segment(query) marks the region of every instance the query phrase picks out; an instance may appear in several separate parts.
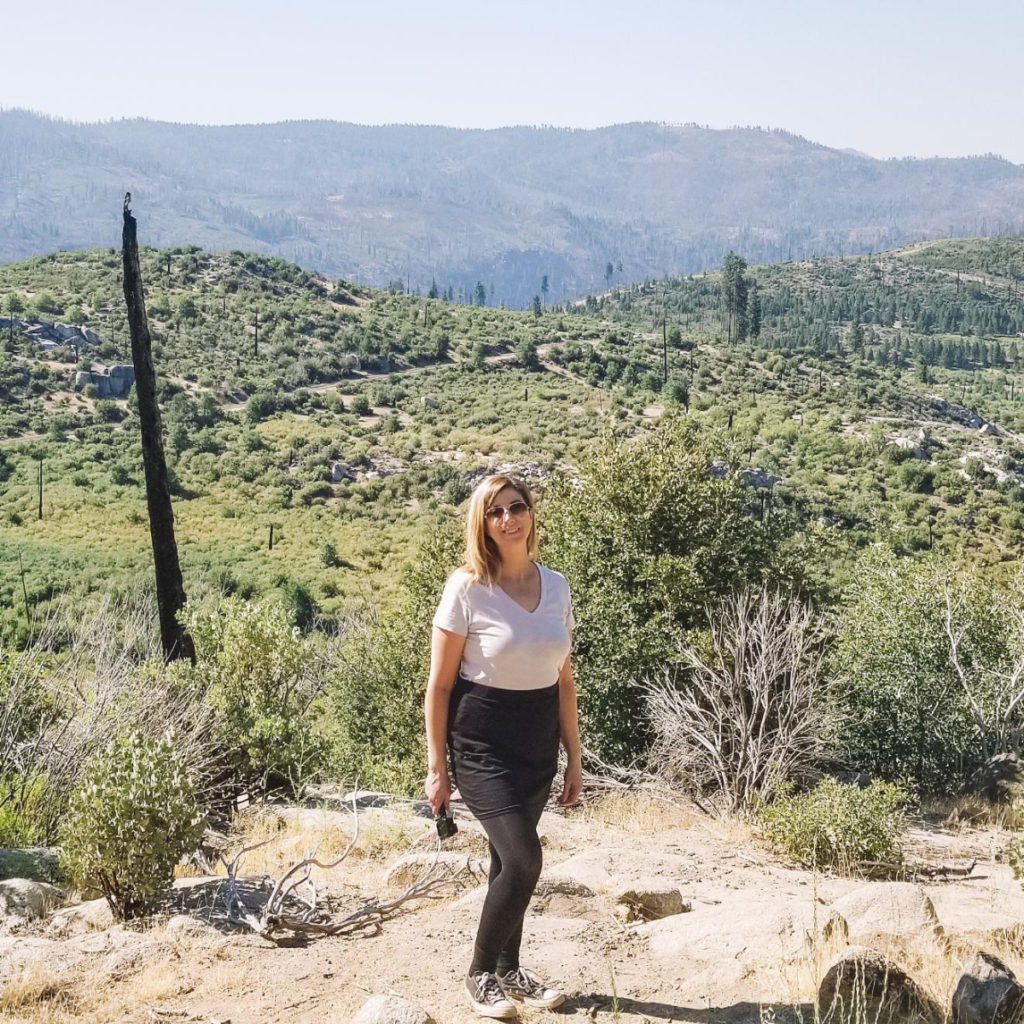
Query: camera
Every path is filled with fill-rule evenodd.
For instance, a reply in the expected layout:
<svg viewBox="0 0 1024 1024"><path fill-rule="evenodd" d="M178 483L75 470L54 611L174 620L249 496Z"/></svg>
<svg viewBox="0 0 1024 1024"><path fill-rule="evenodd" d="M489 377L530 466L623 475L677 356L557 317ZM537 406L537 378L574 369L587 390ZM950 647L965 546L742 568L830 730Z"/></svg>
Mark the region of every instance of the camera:
<svg viewBox="0 0 1024 1024"><path fill-rule="evenodd" d="M438 836L442 841L452 837L459 831L456 823L449 813L447 808L443 807L435 816L435 823Z"/></svg>

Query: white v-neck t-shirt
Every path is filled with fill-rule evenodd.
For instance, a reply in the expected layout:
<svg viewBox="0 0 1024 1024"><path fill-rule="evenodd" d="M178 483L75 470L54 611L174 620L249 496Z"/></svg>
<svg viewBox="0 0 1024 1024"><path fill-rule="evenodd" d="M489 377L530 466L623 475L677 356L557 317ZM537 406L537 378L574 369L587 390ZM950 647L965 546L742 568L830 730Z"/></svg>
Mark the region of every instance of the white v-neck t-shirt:
<svg viewBox="0 0 1024 1024"><path fill-rule="evenodd" d="M567 579L559 573L538 565L541 585L540 602L533 611L528 611L512 598L496 583L490 586L477 582L463 569L457 570L448 578L432 625L466 637L459 674L466 680L502 689L525 690L547 687L557 682L559 670L570 651L570 634L574 621Z"/></svg>

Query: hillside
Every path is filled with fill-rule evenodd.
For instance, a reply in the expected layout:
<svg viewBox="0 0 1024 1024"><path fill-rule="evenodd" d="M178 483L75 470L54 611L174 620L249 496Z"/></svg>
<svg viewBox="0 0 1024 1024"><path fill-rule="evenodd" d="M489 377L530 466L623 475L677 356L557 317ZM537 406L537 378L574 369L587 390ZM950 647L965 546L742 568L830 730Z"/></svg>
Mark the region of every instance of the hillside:
<svg viewBox="0 0 1024 1024"><path fill-rule="evenodd" d="M12 260L51 251L117 244L117 214L124 191L131 189L149 221L149 240L160 246L200 245L208 250L253 249L374 286L396 281L423 295L433 286L455 298L472 296L480 282L490 305L527 306L547 278L550 299L564 300L608 284L705 270L732 247L757 263L821 254L878 250L929 237L1020 232L1024 169L996 157L884 161L825 147L783 132L631 123L591 131L520 127L483 131L401 125L370 127L328 121L208 127L133 120L81 125L53 121L21 111L0 112L0 259Z"/></svg>
<svg viewBox="0 0 1024 1024"><path fill-rule="evenodd" d="M322 613L341 617L389 602L419 540L447 520L480 469L510 462L539 482L579 464L601 435L633 436L649 430L665 415L688 415L714 433L749 480L753 514L793 516L803 537L828 556L824 577L838 584L858 547L880 538L900 552L935 548L986 562L1012 564L1024 536L1024 412L1020 404L1023 350L1012 332L1020 329L1019 277L1024 243L996 240L939 243L868 257L751 268L765 313L759 337L728 344L718 274L638 286L535 315L425 300L334 281L272 258L185 250L143 252L183 564L190 584L250 594L300 591ZM0 319L0 482L3 502L0 581L7 630L25 629L25 603L39 615L55 595L130 586L137 575L148 582L149 555L139 447L130 400L103 397L77 374L123 361L126 342L115 252L59 253L0 268L0 309L18 311ZM42 346L26 328L60 321L80 323L100 340ZM962 334L915 327L944 310ZM37 478L42 459L44 517L38 518ZM848 342L856 318L861 341Z"/></svg>

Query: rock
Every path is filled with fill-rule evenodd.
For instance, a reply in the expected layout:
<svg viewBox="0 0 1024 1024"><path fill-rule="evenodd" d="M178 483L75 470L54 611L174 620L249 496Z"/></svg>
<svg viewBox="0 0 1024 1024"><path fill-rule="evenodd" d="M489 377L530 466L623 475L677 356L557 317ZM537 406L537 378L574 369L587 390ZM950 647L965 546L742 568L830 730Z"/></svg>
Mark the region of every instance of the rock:
<svg viewBox="0 0 1024 1024"><path fill-rule="evenodd" d="M696 877L699 871L694 861L684 856L641 849L626 850L622 849L595 847L581 852L564 861L544 869L541 882L554 883L581 884L595 893L613 894L623 888L623 880L641 878L653 885L668 887Z"/></svg>
<svg viewBox="0 0 1024 1024"><path fill-rule="evenodd" d="M903 437L895 437L892 442L894 446L910 452L913 458L922 460L928 458L927 452L919 444L915 443L912 439Z"/></svg>
<svg viewBox="0 0 1024 1024"><path fill-rule="evenodd" d="M0 879L14 878L31 879L52 883L58 880L59 870L57 852L51 849L40 848L0 849Z"/></svg>
<svg viewBox="0 0 1024 1024"><path fill-rule="evenodd" d="M966 966L956 986L952 999L952 1024L1016 1024L1024 1015L1024 989L1006 965L996 957L980 951Z"/></svg>
<svg viewBox="0 0 1024 1024"><path fill-rule="evenodd" d="M461 887L475 886L486 883L488 874L488 866L481 860L455 852L443 852L436 856L435 876L449 879ZM414 883L425 874L435 860L435 854L431 853L407 855L394 863L388 871L387 880L389 885L398 888L404 888Z"/></svg>
<svg viewBox="0 0 1024 1024"><path fill-rule="evenodd" d="M741 470L739 475L741 482L747 486L757 489L772 489L776 483L780 482L782 478L773 475L761 468L752 467Z"/></svg>
<svg viewBox="0 0 1024 1024"><path fill-rule="evenodd" d="M809 939L819 933L827 917L812 900L795 900L790 894L778 893L753 894L738 888L711 904L700 903L692 912L679 914L635 926L636 933L646 939L650 953L658 963L673 964L685 960L695 970L707 969L714 970L726 963L739 964L748 969L790 958L805 958Z"/></svg>
<svg viewBox="0 0 1024 1024"><path fill-rule="evenodd" d="M433 1024L433 1019L418 1005L394 993L383 995L375 995L365 1003L353 1019L352 1024Z"/></svg>
<svg viewBox="0 0 1024 1024"><path fill-rule="evenodd" d="M968 791L984 797L994 803L1009 803L1021 792L1021 783L1024 779L1024 766L1016 753L1008 752L994 755L972 774L968 782Z"/></svg>
<svg viewBox="0 0 1024 1024"><path fill-rule="evenodd" d="M424 407L431 408L438 408L438 403L436 399L430 396L425 395L421 397L421 402Z"/></svg>
<svg viewBox="0 0 1024 1024"><path fill-rule="evenodd" d="M1020 924L1024 919L1024 892L1013 877L1012 868L1006 864L989 863L984 870L990 881L985 886L963 885L941 885L933 887L932 901L947 940L966 950L989 948L1011 948L1019 941Z"/></svg>
<svg viewBox="0 0 1024 1024"><path fill-rule="evenodd" d="M848 924L850 941L862 945L869 945L885 939L897 938L931 944L944 942L944 934L931 900L919 884L895 882L877 882L864 885L844 896L833 904L831 909L842 915Z"/></svg>
<svg viewBox="0 0 1024 1024"><path fill-rule="evenodd" d="M990 422L985 422L980 429L981 433L988 436L998 436L1000 432L998 427L994 424Z"/></svg>
<svg viewBox="0 0 1024 1024"><path fill-rule="evenodd" d="M820 984L817 997L817 1009L822 1024L845 1024L852 1021L869 1021L880 1024L937 1024L945 1018L942 1011L902 969L875 950L865 947L847 947L830 966Z"/></svg>
<svg viewBox="0 0 1024 1024"><path fill-rule="evenodd" d="M331 482L338 483L348 479L350 472L349 466L341 462L334 462L331 466Z"/></svg>
<svg viewBox="0 0 1024 1024"><path fill-rule="evenodd" d="M581 898L592 898L595 894L591 888L582 882L563 877L542 877L538 882L534 892L536 897L543 898L558 895Z"/></svg>
<svg viewBox="0 0 1024 1024"><path fill-rule="evenodd" d="M666 887L651 888L635 886L617 893L615 900L622 912L621 916L627 921L647 921L659 919L690 911L693 904L684 904L678 888Z"/></svg>
<svg viewBox="0 0 1024 1024"><path fill-rule="evenodd" d="M74 905L58 911L51 916L46 933L52 937L60 937L104 930L110 927L113 922L112 913L105 899L101 898Z"/></svg>
<svg viewBox="0 0 1024 1024"><path fill-rule="evenodd" d="M65 897L64 891L48 883L25 879L9 879L0 882L0 917L5 916L22 920L33 920L43 917L50 909L63 901Z"/></svg>
<svg viewBox="0 0 1024 1024"><path fill-rule="evenodd" d="M143 967L153 963L167 954L169 948L158 942L149 941L144 936L137 936L135 941L128 942L110 952L104 960L99 969L101 973L111 980L118 981L136 972Z"/></svg>

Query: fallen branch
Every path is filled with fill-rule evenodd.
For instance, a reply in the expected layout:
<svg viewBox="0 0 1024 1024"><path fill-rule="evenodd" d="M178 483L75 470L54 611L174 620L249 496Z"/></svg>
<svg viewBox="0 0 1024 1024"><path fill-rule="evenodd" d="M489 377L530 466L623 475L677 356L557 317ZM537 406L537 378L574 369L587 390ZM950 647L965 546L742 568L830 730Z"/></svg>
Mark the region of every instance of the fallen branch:
<svg viewBox="0 0 1024 1024"><path fill-rule="evenodd" d="M923 865L912 867L913 872L917 875L928 878L965 878L971 875L977 863L976 859L972 859L968 865L964 866L944 865Z"/></svg>
<svg viewBox="0 0 1024 1024"><path fill-rule="evenodd" d="M335 919L320 909L317 888L312 879L312 869L330 870L342 863L349 855L358 839L359 831L358 809L354 792L351 807L353 818L353 836L339 857L329 862L318 861L314 851L292 865L274 882L267 901L258 917L247 909L240 895L238 868L245 855L273 841L269 839L244 847L229 861L221 854L220 859L227 872L228 884L225 896L229 920L233 923L243 924L262 937L270 939L279 931L319 935L343 935L369 930L376 935L383 922L394 916L404 904L431 894L451 881L435 875L442 842L438 838L434 858L419 878L394 899L384 902L375 898L340 919Z"/></svg>

